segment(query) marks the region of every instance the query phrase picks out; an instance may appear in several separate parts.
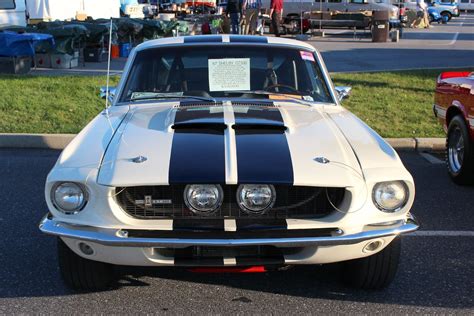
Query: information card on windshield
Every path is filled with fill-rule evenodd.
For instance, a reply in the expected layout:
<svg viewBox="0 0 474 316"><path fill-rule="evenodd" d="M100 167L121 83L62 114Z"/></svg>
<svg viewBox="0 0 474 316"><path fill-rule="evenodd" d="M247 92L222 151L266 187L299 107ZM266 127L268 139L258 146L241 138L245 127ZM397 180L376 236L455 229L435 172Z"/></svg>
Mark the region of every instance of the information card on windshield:
<svg viewBox="0 0 474 316"><path fill-rule="evenodd" d="M227 58L225 59L208 59L209 83L209 87L210 91L225 91L246 90L250 90L250 58Z"/></svg>

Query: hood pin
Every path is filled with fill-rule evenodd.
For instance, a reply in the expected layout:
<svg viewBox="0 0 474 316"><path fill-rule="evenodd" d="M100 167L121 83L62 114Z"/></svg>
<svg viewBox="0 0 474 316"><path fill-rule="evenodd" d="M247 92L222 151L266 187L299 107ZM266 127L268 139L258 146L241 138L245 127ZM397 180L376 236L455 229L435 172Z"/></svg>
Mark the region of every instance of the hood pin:
<svg viewBox="0 0 474 316"><path fill-rule="evenodd" d="M138 156L136 157L131 159L132 162L137 163L142 163L148 160L147 159L147 158L143 156Z"/></svg>
<svg viewBox="0 0 474 316"><path fill-rule="evenodd" d="M313 159L315 161L322 164L326 164L330 162L330 160L324 157L317 157Z"/></svg>

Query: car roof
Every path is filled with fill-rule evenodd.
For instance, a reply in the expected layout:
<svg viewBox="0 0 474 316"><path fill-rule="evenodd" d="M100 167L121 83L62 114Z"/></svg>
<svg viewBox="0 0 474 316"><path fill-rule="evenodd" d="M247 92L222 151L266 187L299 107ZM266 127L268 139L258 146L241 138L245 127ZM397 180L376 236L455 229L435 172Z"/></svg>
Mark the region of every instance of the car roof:
<svg viewBox="0 0 474 316"><path fill-rule="evenodd" d="M289 46L302 48L307 50L316 51L314 47L304 42L285 38L275 37L240 35L196 35L192 36L170 37L147 41L137 46L136 51L146 50L146 49L158 47L165 45L174 45L183 46L200 44L204 45L209 44L214 45L219 43L232 44L241 44L252 45L250 44L260 45L265 44L277 46Z"/></svg>

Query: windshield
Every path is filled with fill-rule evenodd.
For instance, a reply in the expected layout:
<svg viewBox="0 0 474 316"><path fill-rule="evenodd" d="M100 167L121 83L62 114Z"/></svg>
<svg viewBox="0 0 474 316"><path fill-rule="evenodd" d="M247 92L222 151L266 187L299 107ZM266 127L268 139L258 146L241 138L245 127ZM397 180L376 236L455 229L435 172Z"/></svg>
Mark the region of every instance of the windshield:
<svg viewBox="0 0 474 316"><path fill-rule="evenodd" d="M204 46L156 48L138 52L136 56L122 93L119 102L158 98L190 96L208 98L230 97L237 98L303 99L308 101L325 102L334 102L330 94L315 55L311 52L299 49L258 46Z"/></svg>

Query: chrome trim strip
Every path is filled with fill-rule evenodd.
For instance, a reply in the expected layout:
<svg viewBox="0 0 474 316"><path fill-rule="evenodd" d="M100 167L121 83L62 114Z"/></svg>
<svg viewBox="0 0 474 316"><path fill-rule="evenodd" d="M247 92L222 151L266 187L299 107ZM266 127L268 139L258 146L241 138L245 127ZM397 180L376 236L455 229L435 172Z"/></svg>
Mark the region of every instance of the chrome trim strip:
<svg viewBox="0 0 474 316"><path fill-rule="evenodd" d="M132 238L123 233L119 234L120 229L101 229L99 232L95 227L86 226L72 225L57 221L52 219L48 213L41 221L38 228L44 233L61 237L87 241L110 246L135 247L160 247L183 248L191 246L235 246L258 245L272 245L282 247L290 247L316 245L319 246L346 245L355 244L367 240L383 237L394 236L415 231L420 227L415 219L410 216L405 220L398 221L395 225L389 226L367 226L366 230L359 233L326 237L273 238L251 239L188 239L166 238Z"/></svg>

